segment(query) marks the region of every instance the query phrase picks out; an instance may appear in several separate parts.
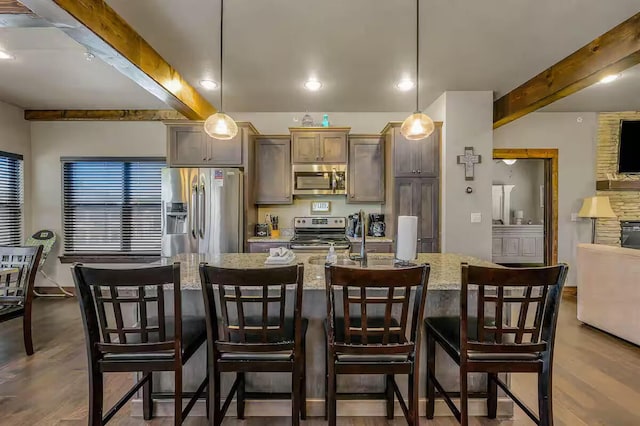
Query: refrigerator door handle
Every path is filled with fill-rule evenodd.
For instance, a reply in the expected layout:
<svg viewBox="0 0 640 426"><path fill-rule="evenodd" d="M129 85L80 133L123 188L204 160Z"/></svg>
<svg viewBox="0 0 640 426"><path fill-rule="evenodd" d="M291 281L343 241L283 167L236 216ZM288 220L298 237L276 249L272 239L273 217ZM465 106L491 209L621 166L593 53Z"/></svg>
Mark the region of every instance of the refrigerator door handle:
<svg viewBox="0 0 640 426"><path fill-rule="evenodd" d="M190 205L191 213L190 211L191 217L191 233L193 238L197 238L198 217L197 212L197 195L198 189L197 184L192 185L191 198L191 207Z"/></svg>
<svg viewBox="0 0 640 426"><path fill-rule="evenodd" d="M200 214L199 223L199 230L200 238L204 239L205 235L205 217L206 213L205 192L205 186L204 184L200 186L199 201L199 210Z"/></svg>

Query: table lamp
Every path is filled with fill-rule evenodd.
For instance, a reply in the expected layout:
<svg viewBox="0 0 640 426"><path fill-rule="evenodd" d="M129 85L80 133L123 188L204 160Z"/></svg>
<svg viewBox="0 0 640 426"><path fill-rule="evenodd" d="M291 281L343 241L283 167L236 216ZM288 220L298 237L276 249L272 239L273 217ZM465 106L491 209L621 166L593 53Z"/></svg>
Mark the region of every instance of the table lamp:
<svg viewBox="0 0 640 426"><path fill-rule="evenodd" d="M601 218L615 218L616 216L610 205L609 197L605 196L595 196L591 197L588 197L583 200L582 206L578 214L579 217L592 218L592 236L591 243L595 245L596 237L596 219Z"/></svg>

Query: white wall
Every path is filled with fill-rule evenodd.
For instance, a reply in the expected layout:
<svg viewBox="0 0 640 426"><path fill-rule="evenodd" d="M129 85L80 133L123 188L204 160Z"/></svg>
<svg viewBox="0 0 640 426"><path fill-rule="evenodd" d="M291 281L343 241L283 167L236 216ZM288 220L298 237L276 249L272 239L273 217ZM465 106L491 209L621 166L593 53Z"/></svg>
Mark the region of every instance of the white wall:
<svg viewBox="0 0 640 426"><path fill-rule="evenodd" d="M570 269L567 285L576 286L575 264L577 243L590 242L590 223L586 220L571 222L571 213L577 213L584 197L595 195L595 181L597 118L597 113L547 113L542 112L530 114L495 130L494 135L494 148L559 148L559 172L558 241L559 261L569 263Z"/></svg>
<svg viewBox="0 0 640 426"><path fill-rule="evenodd" d="M442 120L447 124L443 132L442 167L442 192L441 196L442 214L442 252L466 254L487 260L491 260L491 229L492 205L491 201L493 133L492 129L493 107L493 93L488 91L460 92L446 92L443 99L439 98L426 112L433 112L435 120ZM457 164L457 156L463 154L466 146L474 147L474 153L482 156L482 163L475 166L475 176L473 181L465 181L464 166ZM481 223L471 223L471 213L481 213ZM470 195L465 192L468 186L474 190ZM441 116L443 105L445 113L443 119Z"/></svg>
<svg viewBox="0 0 640 426"><path fill-rule="evenodd" d="M26 239L30 234L30 218L29 214L31 207L31 155L30 132L29 122L24 120L24 113L22 109L16 107L0 101L0 151L23 155L24 179L23 232L23 237Z"/></svg>
<svg viewBox="0 0 640 426"><path fill-rule="evenodd" d="M61 168L60 157L81 156L111 156L115 157L150 156L165 156L166 146L166 126L160 122L31 122L32 171L32 198L31 223L32 231L40 229L49 229L55 232L59 240L44 268L49 275L64 286L73 286L69 264L61 264L56 257L63 253L61 203L62 199L61 186ZM39 277L38 286L47 286L52 284Z"/></svg>
<svg viewBox="0 0 640 426"><path fill-rule="evenodd" d="M403 121L411 112L331 112L328 113L331 126L338 126L351 127L351 133L379 133L389 121ZM307 113L303 112L273 113L268 112L248 113L228 113L237 121L248 121L252 123L261 134L287 134L289 131L289 127L301 127L302 117ZM308 112L317 124L321 123L324 112Z"/></svg>

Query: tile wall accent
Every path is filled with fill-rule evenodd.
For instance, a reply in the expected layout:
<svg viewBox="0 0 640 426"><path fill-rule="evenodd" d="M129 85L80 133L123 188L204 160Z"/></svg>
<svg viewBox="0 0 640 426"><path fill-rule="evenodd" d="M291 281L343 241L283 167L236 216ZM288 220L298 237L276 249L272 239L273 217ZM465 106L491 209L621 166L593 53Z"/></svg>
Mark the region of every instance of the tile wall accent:
<svg viewBox="0 0 640 426"><path fill-rule="evenodd" d="M633 180L640 180L640 175L617 175L618 163L619 133L620 120L626 119L631 120L640 120L640 112L618 112L614 113L600 113L598 119L596 180L616 179ZM609 196L611 206L618 217L617 219L599 219L596 224L597 242L601 244L620 246L620 221L629 220L640 220L640 191L598 191L598 195Z"/></svg>

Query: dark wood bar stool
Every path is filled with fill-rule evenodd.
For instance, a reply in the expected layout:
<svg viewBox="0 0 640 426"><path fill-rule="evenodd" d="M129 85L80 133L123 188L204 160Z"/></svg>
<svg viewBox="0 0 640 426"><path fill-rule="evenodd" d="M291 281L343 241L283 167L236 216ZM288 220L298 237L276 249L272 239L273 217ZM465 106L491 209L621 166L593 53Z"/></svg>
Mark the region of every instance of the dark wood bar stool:
<svg viewBox="0 0 640 426"><path fill-rule="evenodd" d="M205 391L208 381L207 376L183 410L182 367L206 340L205 318L193 316L182 317L180 277L180 264L136 269L99 269L75 265L72 270L84 325L89 368L89 426L105 425L139 389L143 388L143 414L145 419L152 418L152 372L157 371L173 371L175 379L174 402L175 407L174 424L180 426L197 400ZM141 372L144 376L103 416L103 374L109 372ZM173 291L173 316L166 313L165 291ZM123 312L123 305L134 305L137 309L137 316L133 319Z"/></svg>
<svg viewBox="0 0 640 426"><path fill-rule="evenodd" d="M43 245L27 247L10 247L0 246L0 268L16 268L17 272L6 275L0 278L0 323L23 316L23 336L25 351L29 356L34 354L31 323L35 277L42 253Z"/></svg>
<svg viewBox="0 0 640 426"><path fill-rule="evenodd" d="M552 401L552 369L555 334L561 296L568 269L566 265L538 268L494 268L463 265L460 304L460 317L430 317L425 320L427 341L427 418L432 419L434 415L434 401L436 389L463 426L468 425L468 398L467 373L487 373L487 406L489 418L495 418L497 413L498 386L538 425L553 426ZM498 378L498 373L526 373L538 373L538 391L539 417L512 393L504 382ZM436 343L440 344L444 350L460 367L460 410L455 405L436 377L435 363ZM468 306L477 295L475 316L468 313Z"/></svg>
<svg viewBox="0 0 640 426"><path fill-rule="evenodd" d="M387 418L392 419L394 415L394 395L397 396L408 424L412 426L418 424L418 397L417 376L419 368L420 331L425 304L430 266L423 265L414 267L393 269L368 269L326 266L327 323L325 327L327 335L327 373L325 387L325 414L331 426L335 426L337 421L336 404L337 397L348 397L354 394L337 393L336 378L337 374L385 374L386 387L383 393L365 395L371 398L387 399ZM396 374L408 374L408 407L402 396L394 378Z"/></svg>
<svg viewBox="0 0 640 426"><path fill-rule="evenodd" d="M210 385L209 416L215 426L220 426L235 393L237 405L237 418L244 419L245 398L265 399L292 397L292 425L299 425L301 418L306 419L305 341L308 321L302 317L302 302L304 270L302 265L263 269L231 269L209 266L204 263L199 266L205 303L209 355L208 369L211 380ZM246 392L244 374L248 372L292 372L292 394ZM221 372L236 372L236 378L221 408ZM293 297L287 297L287 287L293 287ZM218 299L219 308L215 305Z"/></svg>

